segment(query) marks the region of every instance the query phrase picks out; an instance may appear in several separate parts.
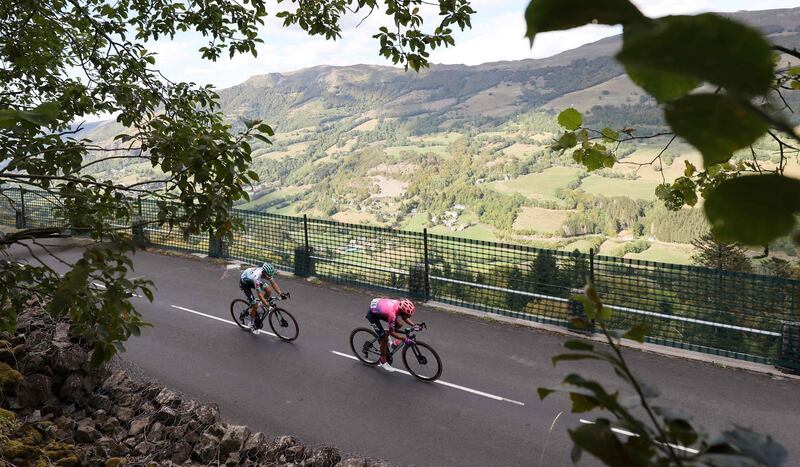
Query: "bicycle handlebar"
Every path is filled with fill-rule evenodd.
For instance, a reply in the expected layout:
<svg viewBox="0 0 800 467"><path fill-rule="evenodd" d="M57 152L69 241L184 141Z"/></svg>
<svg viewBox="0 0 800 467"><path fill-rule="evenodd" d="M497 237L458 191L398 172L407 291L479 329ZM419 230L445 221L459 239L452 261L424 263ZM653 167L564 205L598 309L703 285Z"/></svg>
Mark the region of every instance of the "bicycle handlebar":
<svg viewBox="0 0 800 467"><path fill-rule="evenodd" d="M279 296L277 296L271 295L268 300L271 304L278 300L285 300L290 299L290 294L289 292L285 292Z"/></svg>
<svg viewBox="0 0 800 467"><path fill-rule="evenodd" d="M412 332L417 332L427 328L425 322L423 322L419 324L412 328L405 328L400 332L407 335L408 335Z"/></svg>

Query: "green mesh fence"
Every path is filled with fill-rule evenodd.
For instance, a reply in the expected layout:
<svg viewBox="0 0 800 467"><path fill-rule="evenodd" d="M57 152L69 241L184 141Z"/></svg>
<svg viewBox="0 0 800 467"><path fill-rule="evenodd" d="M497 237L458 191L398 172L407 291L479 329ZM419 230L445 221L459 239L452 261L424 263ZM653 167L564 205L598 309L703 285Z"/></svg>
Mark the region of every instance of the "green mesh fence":
<svg viewBox="0 0 800 467"><path fill-rule="evenodd" d="M8 190L1 193L0 198L0 224L12 226L16 226L16 212L22 211L20 194L22 193L18 190Z"/></svg>
<svg viewBox="0 0 800 467"><path fill-rule="evenodd" d="M320 220L308 220L308 240L316 275L331 281L352 283L396 291L405 294L409 292L409 276L414 265L424 265L423 236L419 233L356 225L352 225Z"/></svg>
<svg viewBox="0 0 800 467"><path fill-rule="evenodd" d="M280 270L294 272L294 251L296 247L303 244L303 219L294 217L271 215L253 211L235 210L234 214L242 220L246 231L234 233L232 238L226 239L223 243L221 255L219 255L252 263L260 263L266 261L274 263Z"/></svg>
<svg viewBox="0 0 800 467"><path fill-rule="evenodd" d="M330 281L360 285L399 295L453 304L532 321L569 326L571 316L580 310L569 297L585 284L586 278L592 276L605 303L613 310L611 327L622 328L645 322L650 328L649 340L654 343L759 362L773 362L800 370L800 281L767 276L550 250L421 233L240 210L233 213L244 222L245 230L218 241L206 235L183 236L181 226L159 225L157 201L142 199L135 201L140 218L149 222L142 233L147 243L157 247L241 260L249 263L272 262L279 268L302 276L315 275ZM62 225L56 217L57 201L41 193L6 188L0 201L0 223L19 226L20 216L26 227Z"/></svg>

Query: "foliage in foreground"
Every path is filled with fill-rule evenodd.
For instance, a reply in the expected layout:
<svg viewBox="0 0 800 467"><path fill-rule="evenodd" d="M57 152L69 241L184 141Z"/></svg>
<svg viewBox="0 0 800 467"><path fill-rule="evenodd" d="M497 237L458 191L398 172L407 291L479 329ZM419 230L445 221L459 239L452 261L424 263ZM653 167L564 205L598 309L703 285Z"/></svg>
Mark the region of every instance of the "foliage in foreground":
<svg viewBox="0 0 800 467"><path fill-rule="evenodd" d="M389 28L381 28L375 36L380 54L415 71L428 65L430 50L454 44L453 27L468 28L473 11L468 0L439 0L433 9L424 0L342 0L306 1L224 0L205 2L73 0L0 1L0 151L4 160L0 167L0 198L18 211L22 210L12 186L46 191L58 210L57 226L29 228L0 237L0 329L12 329L20 305L32 294L50 296L50 313L72 317L75 331L93 347L93 363L101 363L122 349L122 343L145 324L129 299L139 291L152 300L149 281L126 279L132 264L128 256L135 249L130 229L167 225L186 236L202 233L222 237L244 225L230 214L235 202L249 199L245 188L259 180L252 168L252 140L270 143L271 127L257 120L229 122L219 108L219 97L211 87L171 81L156 68L156 55L147 48L156 40L172 40L177 34L194 31L208 38L209 43L198 51L203 58L214 61L223 55L256 54L259 29L270 9L276 9L285 26L298 26L308 34L333 39L340 37L342 17L353 12L366 17L376 10L385 12ZM93 165L121 159L152 164L154 177L127 183L99 179L86 173ZM112 115L125 130L106 146L78 137L81 119L98 114ZM83 234L91 242L78 262L68 262L40 240L67 235L67 229ZM157 204L157 214L146 219L139 218L134 197L147 197ZM423 27L423 16L436 19L434 28ZM23 266L15 261L21 258L29 263Z"/></svg>
<svg viewBox="0 0 800 467"><path fill-rule="evenodd" d="M655 404L660 391L636 378L621 352L621 338L630 339L640 343L644 342L647 331L646 326L639 324L626 331L610 331L606 324L611 319L611 310L603 305L593 284L589 282L583 294L572 298L582 304L587 317L574 320L574 325L586 328L592 323L601 331L608 345L600 347L583 340L569 340L564 345L570 352L552 357L553 364L572 361L594 361L608 363L633 396L620 395L619 391L611 392L599 382L574 373L567 375L559 388L538 388L539 397L543 399L555 392L567 393L572 403L572 413L586 413L598 410L606 412L608 416L598 417L590 424L583 424L568 431L573 443L572 459L576 464L585 452L607 465L616 467L661 466L710 466L725 467L760 466L775 467L783 465L787 456L786 450L769 436L756 433L745 427L737 426L714 433L709 433L693 424L688 414L680 410Z"/></svg>
<svg viewBox="0 0 800 467"><path fill-rule="evenodd" d="M593 130L583 127L583 116L572 108L559 114L558 123L567 130L553 145L562 150L573 150L574 159L591 171L611 167L618 163L616 152L622 143L668 136L669 141L663 151L651 163L656 162L678 137L692 145L703 155L703 168L687 162L684 176L658 186L655 194L673 209L696 205L699 196L705 197L704 210L715 235L722 240L737 241L747 245L764 245L793 231L800 208L800 181L783 175L789 153L797 153L800 138L787 117L792 111L783 94L800 88L800 67L780 67L781 53L800 59L800 52L772 44L757 31L734 20L715 14L686 15L649 18L628 0L532 0L526 11L527 35L532 42L539 33L573 28L592 23L623 26L623 45L616 57L632 80L660 103L672 132L650 135L635 135L635 128ZM755 155L755 142L768 135L777 143L780 161L776 166L764 166ZM734 154L752 151L752 161L731 161Z"/></svg>

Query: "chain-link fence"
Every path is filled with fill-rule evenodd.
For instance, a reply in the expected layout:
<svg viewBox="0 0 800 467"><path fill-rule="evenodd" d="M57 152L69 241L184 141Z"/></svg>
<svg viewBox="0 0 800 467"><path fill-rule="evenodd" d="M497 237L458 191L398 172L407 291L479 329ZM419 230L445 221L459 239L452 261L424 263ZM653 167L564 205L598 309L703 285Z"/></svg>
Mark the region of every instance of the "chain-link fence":
<svg viewBox="0 0 800 467"><path fill-rule="evenodd" d="M140 234L152 246L253 262L271 261L283 270L302 276L314 275L331 281L355 284L420 299L443 302L537 322L569 326L571 316L580 310L569 297L592 276L605 303L613 310L612 326L622 328L644 322L650 327L649 340L655 343L760 362L780 362L785 366L800 366L797 338L800 319L798 296L800 281L774 277L587 254L565 252L406 231L240 210L233 211L243 222L246 229L224 239L212 239L207 235L184 236L179 226L159 225L157 201L137 200L140 218L149 222ZM6 189L0 203L0 223L21 227L58 225L56 202L41 193Z"/></svg>

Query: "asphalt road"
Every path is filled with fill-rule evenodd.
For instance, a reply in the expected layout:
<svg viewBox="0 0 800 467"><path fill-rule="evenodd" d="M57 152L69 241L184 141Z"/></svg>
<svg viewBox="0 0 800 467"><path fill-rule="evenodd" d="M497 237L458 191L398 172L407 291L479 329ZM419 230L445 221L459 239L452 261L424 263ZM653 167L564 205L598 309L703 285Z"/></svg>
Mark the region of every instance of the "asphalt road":
<svg viewBox="0 0 800 467"><path fill-rule="evenodd" d="M619 384L611 369L601 364L565 364L554 368L549 359L561 351L566 337L418 306L416 319L429 325L418 337L436 348L443 361L442 384L426 384L400 373L386 373L359 363L350 356L348 340L351 329L368 324L364 317L371 293L279 277L281 288L292 293L292 300L282 304L296 316L300 326L299 339L289 344L267 334L254 335L240 330L230 320L229 303L240 295L237 270L206 260L137 252L133 276L145 276L156 283L155 301L134 298L145 319L155 325L127 343L124 357L150 376L194 398L219 402L225 420L271 434L292 434L310 444L329 442L346 451L402 464L446 466L572 466L567 428L581 423L580 416L571 414L566 396L555 395L539 402L536 387L556 385L568 372L578 371L613 387ZM628 350L625 354L638 377L663 391L658 404L683 409L710 430L740 424L772 435L790 451L790 465L800 464L800 385L795 381L717 367L713 365ZM65 259L77 258L81 247L63 245L54 248ZM27 251L15 250L22 261L29 259Z"/></svg>

